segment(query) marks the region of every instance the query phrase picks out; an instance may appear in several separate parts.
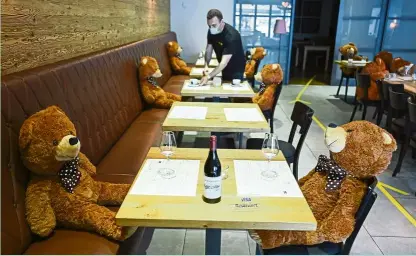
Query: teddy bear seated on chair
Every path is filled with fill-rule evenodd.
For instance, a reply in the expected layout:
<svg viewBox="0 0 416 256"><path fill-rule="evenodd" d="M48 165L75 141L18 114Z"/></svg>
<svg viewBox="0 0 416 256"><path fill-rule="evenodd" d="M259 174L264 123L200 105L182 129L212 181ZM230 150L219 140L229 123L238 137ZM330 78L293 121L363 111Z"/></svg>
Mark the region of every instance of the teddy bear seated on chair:
<svg viewBox="0 0 416 256"><path fill-rule="evenodd" d="M151 105L157 108L169 109L175 101L181 101L181 96L172 93L166 92L157 84L156 78L161 78L162 74L156 59L146 56L141 58L140 62L139 71L139 76L141 91L146 102L146 103Z"/></svg>
<svg viewBox="0 0 416 256"><path fill-rule="evenodd" d="M20 130L19 143L23 163L31 172L31 178L26 191L26 218L32 232L41 237L48 237L56 227L75 229L94 232L115 240L124 240L133 234L136 228L129 228L116 225L115 219L116 213L105 207L104 205L121 205L130 188L130 184L117 184L95 181L91 176L96 174L96 168L84 154L80 152L81 143L76 136L75 126L62 110L55 106L51 106L34 114L25 120Z"/></svg>
<svg viewBox="0 0 416 256"><path fill-rule="evenodd" d="M285 231L259 230L249 231L252 238L268 253L273 254L285 249L285 246L294 245L303 246L320 244L324 242L340 243L350 236L355 226L355 215L368 188L367 181L386 170L392 158L392 154L396 149L396 142L392 135L376 125L367 121L354 121L341 126L331 125L326 129L325 142L330 152L330 158L321 155L315 168L298 182L304 196L317 221L317 231Z"/></svg>
<svg viewBox="0 0 416 256"><path fill-rule="evenodd" d="M245 74L247 79L250 79L254 77L256 71L255 70L257 62L260 62L267 54L266 50L262 47L257 47L255 48L251 48L250 51L250 55L248 58L245 68Z"/></svg>

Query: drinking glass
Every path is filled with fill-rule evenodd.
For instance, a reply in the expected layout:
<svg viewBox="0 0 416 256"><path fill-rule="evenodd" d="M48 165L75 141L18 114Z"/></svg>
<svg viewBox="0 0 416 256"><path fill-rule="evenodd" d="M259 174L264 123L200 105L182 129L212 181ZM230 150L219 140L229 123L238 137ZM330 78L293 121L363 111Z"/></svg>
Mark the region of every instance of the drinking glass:
<svg viewBox="0 0 416 256"><path fill-rule="evenodd" d="M276 134L270 133L266 133L265 136L262 147L262 151L264 155L268 161L266 170L262 171L261 173L262 177L268 180L272 180L276 178L278 175L276 171L270 169L270 161L275 157L276 157L279 151L278 139Z"/></svg>
<svg viewBox="0 0 416 256"><path fill-rule="evenodd" d="M167 159L165 165L165 167L163 167L158 170L158 174L162 177L167 179L174 178L176 175L175 171L171 168L169 168L170 161L169 161L171 156L173 155L176 148L176 142L174 134L172 131L166 131L162 133L162 138L160 146L161 154L164 155Z"/></svg>

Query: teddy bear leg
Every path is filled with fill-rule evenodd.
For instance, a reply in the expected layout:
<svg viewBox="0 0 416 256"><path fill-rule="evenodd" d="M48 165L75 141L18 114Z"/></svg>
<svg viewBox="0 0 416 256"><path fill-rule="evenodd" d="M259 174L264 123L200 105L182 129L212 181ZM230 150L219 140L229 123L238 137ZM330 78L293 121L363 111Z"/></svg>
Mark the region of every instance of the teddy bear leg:
<svg viewBox="0 0 416 256"><path fill-rule="evenodd" d="M124 228L115 224L115 219L116 213L105 207L89 202L74 200L62 202L62 206L57 205L56 208L60 208L61 211L57 210L57 216L58 224L66 227L91 231L115 240L121 241L127 238L131 232L129 228ZM63 197L62 200L66 200Z"/></svg>
<svg viewBox="0 0 416 256"><path fill-rule="evenodd" d="M121 205L130 188L130 184L116 184L105 182L97 182L97 183L100 187L100 191L98 200L98 204L103 205Z"/></svg>
<svg viewBox="0 0 416 256"><path fill-rule="evenodd" d="M155 101L155 106L160 108L169 109L175 101L171 99L163 98L164 99L159 99Z"/></svg>
<svg viewBox="0 0 416 256"><path fill-rule="evenodd" d="M191 71L192 68L191 68L187 66L183 66L181 71L183 71L181 73L185 75L189 75Z"/></svg>
<svg viewBox="0 0 416 256"><path fill-rule="evenodd" d="M303 245L307 244L307 232L297 231L283 231L261 230L257 230L251 231L249 233L253 240L262 246L263 249L270 249L286 245Z"/></svg>
<svg viewBox="0 0 416 256"><path fill-rule="evenodd" d="M179 95L178 95L171 93L166 93L168 99L170 99L176 101L181 101L182 97Z"/></svg>

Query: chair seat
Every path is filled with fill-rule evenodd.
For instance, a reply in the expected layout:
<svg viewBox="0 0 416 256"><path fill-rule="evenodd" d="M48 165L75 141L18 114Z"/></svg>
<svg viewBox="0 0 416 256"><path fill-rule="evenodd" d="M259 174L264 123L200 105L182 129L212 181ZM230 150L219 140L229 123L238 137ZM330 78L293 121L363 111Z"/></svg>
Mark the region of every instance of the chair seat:
<svg viewBox="0 0 416 256"><path fill-rule="evenodd" d="M290 164L294 162L295 156L295 151L296 151L295 147L291 144L285 141L278 140L280 150L281 150L288 164ZM251 138L247 140L246 148L249 149L257 149L261 150L262 149L263 139L257 138Z"/></svg>

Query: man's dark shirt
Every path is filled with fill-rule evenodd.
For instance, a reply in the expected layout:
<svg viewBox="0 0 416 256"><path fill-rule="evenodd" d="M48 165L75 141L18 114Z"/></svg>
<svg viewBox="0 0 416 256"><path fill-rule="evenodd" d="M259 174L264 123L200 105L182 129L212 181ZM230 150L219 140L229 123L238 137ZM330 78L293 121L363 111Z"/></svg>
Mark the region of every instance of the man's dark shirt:
<svg viewBox="0 0 416 256"><path fill-rule="evenodd" d="M208 44L212 45L215 53L219 62L221 62L223 55L231 54L232 56L229 62L222 72L222 76L223 80L242 79L244 74L245 66L246 61L240 34L235 28L230 25L226 23L222 32L213 36L208 29L208 37L207 35Z"/></svg>

